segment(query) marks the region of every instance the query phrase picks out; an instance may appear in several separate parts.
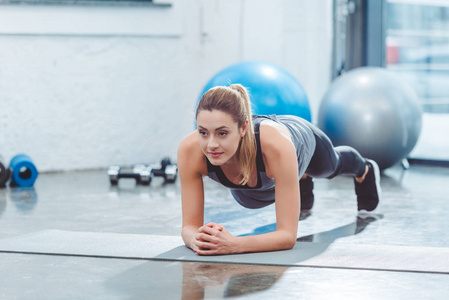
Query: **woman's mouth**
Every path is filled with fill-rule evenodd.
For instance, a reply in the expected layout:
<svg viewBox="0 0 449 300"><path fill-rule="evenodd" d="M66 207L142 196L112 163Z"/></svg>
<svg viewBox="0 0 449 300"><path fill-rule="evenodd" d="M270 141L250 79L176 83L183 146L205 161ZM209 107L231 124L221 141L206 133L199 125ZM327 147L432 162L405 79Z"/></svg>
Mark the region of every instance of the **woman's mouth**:
<svg viewBox="0 0 449 300"><path fill-rule="evenodd" d="M218 158L224 153L220 152L209 152L209 155L213 158Z"/></svg>

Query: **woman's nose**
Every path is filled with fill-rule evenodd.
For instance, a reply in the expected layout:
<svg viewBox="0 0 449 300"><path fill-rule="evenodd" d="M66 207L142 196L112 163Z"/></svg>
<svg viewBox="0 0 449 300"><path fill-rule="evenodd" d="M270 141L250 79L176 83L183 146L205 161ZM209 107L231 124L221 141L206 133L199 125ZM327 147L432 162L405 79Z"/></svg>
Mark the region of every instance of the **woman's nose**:
<svg viewBox="0 0 449 300"><path fill-rule="evenodd" d="M208 142L208 147L212 149L216 148L218 147L218 143L215 141L217 140L213 138L213 137L211 137Z"/></svg>

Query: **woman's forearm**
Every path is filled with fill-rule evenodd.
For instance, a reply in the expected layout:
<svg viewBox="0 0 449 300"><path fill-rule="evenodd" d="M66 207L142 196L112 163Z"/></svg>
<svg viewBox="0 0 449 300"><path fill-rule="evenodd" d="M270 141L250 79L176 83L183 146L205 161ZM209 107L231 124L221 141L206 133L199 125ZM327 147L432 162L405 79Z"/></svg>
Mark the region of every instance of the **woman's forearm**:
<svg viewBox="0 0 449 300"><path fill-rule="evenodd" d="M296 242L296 236L289 232L281 230L277 230L277 231L259 235L250 236L236 237L236 246L235 244L236 253L253 252L271 251L282 250L287 250L293 248Z"/></svg>
<svg viewBox="0 0 449 300"><path fill-rule="evenodd" d="M192 243L194 239L195 234L198 232L198 228L194 226L184 226L182 229L182 230L181 234L184 242L187 247L193 249L193 247Z"/></svg>
<svg viewBox="0 0 449 300"><path fill-rule="evenodd" d="M257 252L283 250L287 250L293 248L296 242L296 232L285 230L278 230L274 232L259 235L251 236L236 237L229 233L223 225L212 223L198 227L192 225L184 226L182 230L182 235L185 245L193 250L200 255L211 255L236 253Z"/></svg>

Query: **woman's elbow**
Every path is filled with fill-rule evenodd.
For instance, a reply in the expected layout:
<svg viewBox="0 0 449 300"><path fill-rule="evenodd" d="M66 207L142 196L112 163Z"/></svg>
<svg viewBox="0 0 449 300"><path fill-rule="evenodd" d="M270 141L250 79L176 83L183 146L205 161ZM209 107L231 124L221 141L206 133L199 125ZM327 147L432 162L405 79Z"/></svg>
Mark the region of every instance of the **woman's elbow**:
<svg viewBox="0 0 449 300"><path fill-rule="evenodd" d="M288 250L292 249L295 245L297 236L295 232L288 230L280 230L278 229L277 231L279 235L278 236L278 249L281 250Z"/></svg>
<svg viewBox="0 0 449 300"><path fill-rule="evenodd" d="M296 236L290 235L285 236L285 238L282 245L282 249L285 250L289 250L293 248L295 246L296 242Z"/></svg>
<svg viewBox="0 0 449 300"><path fill-rule="evenodd" d="M192 236L192 230L191 228L187 226L183 226L181 232L181 236L186 246L190 248L191 246L190 244Z"/></svg>
<svg viewBox="0 0 449 300"><path fill-rule="evenodd" d="M296 238L290 238L286 243L285 248L286 250L290 250L295 246L296 242Z"/></svg>

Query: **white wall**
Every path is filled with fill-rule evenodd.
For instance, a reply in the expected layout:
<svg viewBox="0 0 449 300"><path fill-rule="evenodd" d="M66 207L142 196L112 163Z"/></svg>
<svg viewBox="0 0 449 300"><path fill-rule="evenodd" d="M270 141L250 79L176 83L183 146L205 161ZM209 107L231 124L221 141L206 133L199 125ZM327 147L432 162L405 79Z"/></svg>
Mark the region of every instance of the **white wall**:
<svg viewBox="0 0 449 300"><path fill-rule="evenodd" d="M76 7L28 6L0 6L0 153L8 160L15 154L24 152L32 157L40 171L48 171L102 168L112 164L127 165L143 162L154 162L167 155L175 159L177 146L180 140L193 129L193 110L200 92L210 77L224 67L243 60L263 60L277 64L293 74L305 88L312 106L312 114L316 116L320 100L330 81L332 34L332 0L286 0L280 1L258 0L172 0L173 8ZM85 26L89 19L92 25Z"/></svg>

